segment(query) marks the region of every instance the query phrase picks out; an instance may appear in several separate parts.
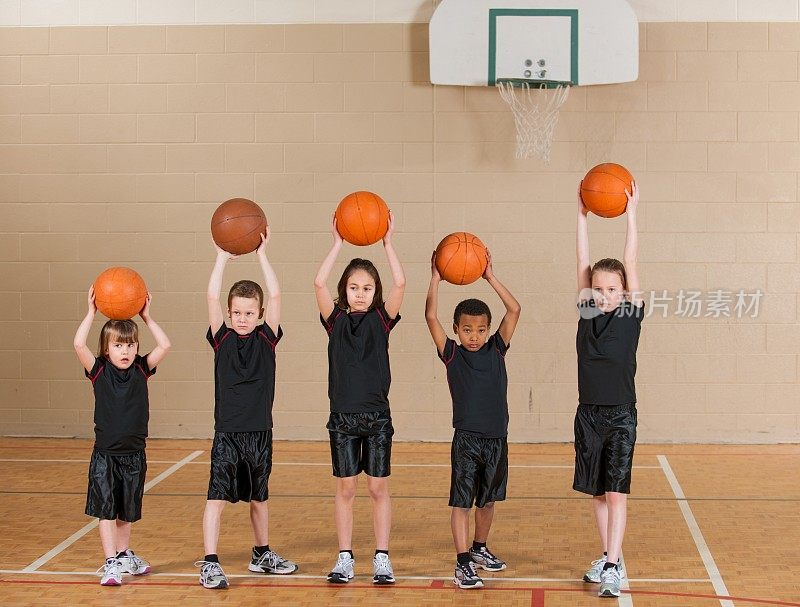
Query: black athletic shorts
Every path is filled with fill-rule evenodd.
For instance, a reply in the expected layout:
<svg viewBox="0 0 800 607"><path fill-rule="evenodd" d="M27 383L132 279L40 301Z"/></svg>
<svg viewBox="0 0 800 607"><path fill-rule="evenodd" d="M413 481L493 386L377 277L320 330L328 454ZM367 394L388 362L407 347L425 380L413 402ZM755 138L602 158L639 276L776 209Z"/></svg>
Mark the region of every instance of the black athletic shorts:
<svg viewBox="0 0 800 607"><path fill-rule="evenodd" d="M508 453L507 438L486 438L455 429L451 449L451 478L449 506L469 509L475 504L479 509L492 502L505 500L508 475Z"/></svg>
<svg viewBox="0 0 800 607"><path fill-rule="evenodd" d="M104 520L120 520L128 522L135 522L141 518L142 504L147 466L144 450L129 454L113 454L99 451L95 449L92 453L88 475L88 487L85 514Z"/></svg>
<svg viewBox="0 0 800 607"><path fill-rule="evenodd" d="M266 501L268 497L268 482L272 465L272 430L251 432L215 432L211 454L211 468L207 499L212 500L222 500L234 503L241 501Z"/></svg>
<svg viewBox="0 0 800 607"><path fill-rule="evenodd" d="M344 478L358 475L362 471L373 477L388 477L390 473L390 465L392 438L394 431L389 410L359 413L343 413L331 412L327 426L329 431L333 473L335 477Z"/></svg>
<svg viewBox="0 0 800 607"><path fill-rule="evenodd" d="M625 405L605 406L580 404L577 409L574 423L575 443L575 467L573 489L594 496L602 496L607 492L630 493L632 466L636 437L637 415L635 403Z"/></svg>

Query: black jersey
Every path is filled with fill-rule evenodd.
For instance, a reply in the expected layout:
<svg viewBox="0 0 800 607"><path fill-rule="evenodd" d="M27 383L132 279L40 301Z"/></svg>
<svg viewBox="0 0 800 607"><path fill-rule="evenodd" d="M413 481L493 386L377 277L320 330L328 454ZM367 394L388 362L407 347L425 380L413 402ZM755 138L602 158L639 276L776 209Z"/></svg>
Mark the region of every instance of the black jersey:
<svg viewBox="0 0 800 607"><path fill-rule="evenodd" d="M105 357L96 358L92 370L85 373L92 383L95 397L94 419L95 427L95 449L101 452L119 454L128 454L143 450L148 436L149 406L147 381L157 370L148 368L146 358L137 354L129 368L123 370L116 367Z"/></svg>
<svg viewBox="0 0 800 607"><path fill-rule="evenodd" d="M452 398L453 414L453 427L485 438L499 438L507 436L507 431L509 418L507 396L508 379L505 362L505 355L510 345L506 344L500 334L496 331L479 350L472 352L447 337L440 359L446 364L448 382Z"/></svg>
<svg viewBox="0 0 800 607"><path fill-rule="evenodd" d="M636 396L634 379L637 365L636 355L645 305L638 306L624 301L619 307L609 313L582 313L578 323L576 342L578 365L578 380L579 400L581 404L609 406L636 403ZM595 303L591 300L581 305L587 311L593 309Z"/></svg>
<svg viewBox="0 0 800 607"><path fill-rule="evenodd" d="M239 335L224 323L214 336L208 328L207 339L215 351L215 432L245 432L266 431L272 429L272 410L274 398L276 367L275 347L283 335L282 329L279 325L277 337L267 324L263 323L249 334Z"/></svg>
<svg viewBox="0 0 800 607"><path fill-rule="evenodd" d="M328 319L319 317L329 336L328 352L329 374L329 394L331 412L354 413L389 410L388 396L391 380L388 351L389 334L400 318L400 314L391 319L382 305L364 313L354 312L350 314L336 306Z"/></svg>

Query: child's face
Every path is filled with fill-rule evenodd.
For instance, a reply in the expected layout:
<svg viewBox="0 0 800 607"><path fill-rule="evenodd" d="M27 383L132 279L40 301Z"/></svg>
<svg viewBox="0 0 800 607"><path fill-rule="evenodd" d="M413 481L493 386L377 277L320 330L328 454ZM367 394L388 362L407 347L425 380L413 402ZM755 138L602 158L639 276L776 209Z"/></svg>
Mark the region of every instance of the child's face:
<svg viewBox="0 0 800 607"><path fill-rule="evenodd" d="M119 336L112 335L109 340L105 355L116 368L121 369L128 369L133 363L138 351L138 343L134 342L119 341Z"/></svg>
<svg viewBox="0 0 800 607"><path fill-rule="evenodd" d="M459 339L461 345L470 351L478 351L488 340L490 325L486 314L476 315L461 314L458 323L454 324L453 328Z"/></svg>
<svg viewBox="0 0 800 607"><path fill-rule="evenodd" d="M375 291L375 281L367 271L359 269L352 272L348 278L346 289L348 306L351 312L363 312L368 311L374 299Z"/></svg>
<svg viewBox="0 0 800 607"><path fill-rule="evenodd" d="M620 275L616 272L596 271L592 277L592 285L593 295L597 308L605 313L615 310L624 299L624 291Z"/></svg>
<svg viewBox="0 0 800 607"><path fill-rule="evenodd" d="M235 332L240 335L246 335L254 330L259 319L263 318L264 309L259 306L258 299L234 296L231 301L230 307L228 312L232 327Z"/></svg>

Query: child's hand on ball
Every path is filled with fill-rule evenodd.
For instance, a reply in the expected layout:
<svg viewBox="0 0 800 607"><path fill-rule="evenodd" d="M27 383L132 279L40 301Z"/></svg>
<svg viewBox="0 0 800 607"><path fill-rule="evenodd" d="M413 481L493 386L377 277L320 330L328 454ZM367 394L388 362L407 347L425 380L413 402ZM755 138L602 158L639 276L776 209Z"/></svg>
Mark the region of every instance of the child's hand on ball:
<svg viewBox="0 0 800 607"><path fill-rule="evenodd" d="M88 303L88 309L92 314L96 313L97 309L95 302L95 298L94 287L95 286L91 285L89 290L87 299Z"/></svg>

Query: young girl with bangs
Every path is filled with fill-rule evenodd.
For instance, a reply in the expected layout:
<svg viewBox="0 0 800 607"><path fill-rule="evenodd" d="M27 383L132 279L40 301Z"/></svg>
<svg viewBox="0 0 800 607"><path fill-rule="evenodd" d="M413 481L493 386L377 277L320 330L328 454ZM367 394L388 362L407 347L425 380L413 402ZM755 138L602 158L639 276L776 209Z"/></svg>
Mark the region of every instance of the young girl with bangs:
<svg viewBox="0 0 800 607"><path fill-rule="evenodd" d="M391 522L391 509L388 485L393 430L388 397L391 380L388 351L389 334L400 318L399 312L404 293L405 279L403 269L392 244L393 218L390 212L388 229L383 242L393 281L385 300L379 273L371 261L357 258L350 261L339 280L336 300L327 288L327 281L343 244L334 216L331 225L333 246L318 270L314 285L321 321L329 337L328 351L330 416L327 426L330 440L333 474L337 480L335 503L335 521L339 546L337 562L326 578L331 583L347 584L354 576L354 558L352 548L353 506L359 473L365 472L368 490L371 498L376 547L373 563L373 583L379 585L395 583L388 551Z"/></svg>

